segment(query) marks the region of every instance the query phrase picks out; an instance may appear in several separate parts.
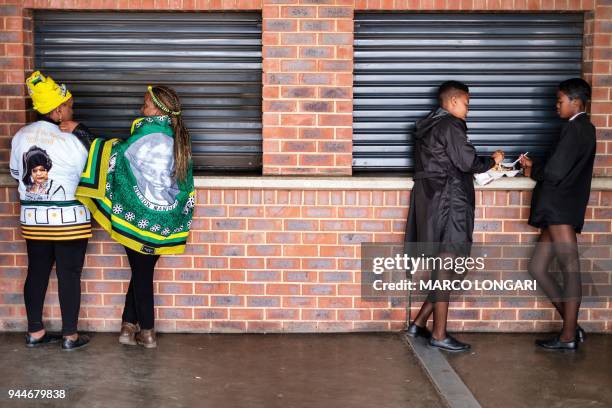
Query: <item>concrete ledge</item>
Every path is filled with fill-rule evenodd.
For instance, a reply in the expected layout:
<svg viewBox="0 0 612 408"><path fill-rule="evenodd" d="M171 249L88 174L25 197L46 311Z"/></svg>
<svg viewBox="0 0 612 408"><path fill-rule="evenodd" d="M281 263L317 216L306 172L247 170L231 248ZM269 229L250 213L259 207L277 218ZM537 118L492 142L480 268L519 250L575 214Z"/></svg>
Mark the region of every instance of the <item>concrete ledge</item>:
<svg viewBox="0 0 612 408"><path fill-rule="evenodd" d="M267 176L195 176L195 188L212 189L286 189L347 190L410 190L413 186L413 179L409 177L327 177ZM525 177L516 177L512 178L504 177L484 186L475 185L477 190L531 190L535 185L534 181ZM612 177L597 177L592 180L592 191L612 191ZM0 187L16 187L16 181L7 173L0 175Z"/></svg>
<svg viewBox="0 0 612 408"><path fill-rule="evenodd" d="M408 343L417 359L439 393L446 403L451 408L481 408L481 406L467 386L448 362L441 351L428 346L427 341L422 338L412 338L402 333L403 340Z"/></svg>

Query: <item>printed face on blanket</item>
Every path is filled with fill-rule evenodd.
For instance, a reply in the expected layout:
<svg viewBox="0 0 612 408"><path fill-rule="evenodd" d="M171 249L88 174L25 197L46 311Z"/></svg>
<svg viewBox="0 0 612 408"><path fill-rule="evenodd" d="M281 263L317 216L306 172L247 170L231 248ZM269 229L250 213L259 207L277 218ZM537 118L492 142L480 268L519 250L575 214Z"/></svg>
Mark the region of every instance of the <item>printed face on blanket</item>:
<svg viewBox="0 0 612 408"><path fill-rule="evenodd" d="M168 108L154 95L177 94L165 87L150 87L145 96L142 112L147 116L136 119L132 126L131 135L127 140L113 139L107 140L100 138L94 140L90 148L88 164L84 172L77 193L78 199L86 205L100 224L116 241L133 250L145 254L174 254L183 252L191 225L195 198L190 154L188 133L183 126L179 111ZM177 165L179 162L187 164L182 178Z"/></svg>
<svg viewBox="0 0 612 408"><path fill-rule="evenodd" d="M130 168L136 180L138 189L144 196L143 204L149 206L153 204L161 206L171 206L176 200L176 196L179 192L178 187L172 177L172 173L174 165L173 154L173 143L171 138L163 134L159 133L150 135L146 138L142 138L133 143L125 152L125 156L130 164Z"/></svg>

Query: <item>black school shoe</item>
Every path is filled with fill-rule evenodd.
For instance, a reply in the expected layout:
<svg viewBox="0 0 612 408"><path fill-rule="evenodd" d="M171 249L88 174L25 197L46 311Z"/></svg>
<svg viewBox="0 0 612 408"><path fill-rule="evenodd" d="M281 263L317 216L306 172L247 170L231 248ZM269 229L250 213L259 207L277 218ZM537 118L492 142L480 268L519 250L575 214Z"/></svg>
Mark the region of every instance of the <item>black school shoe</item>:
<svg viewBox="0 0 612 408"><path fill-rule="evenodd" d="M441 340L437 340L432 337L429 340L429 345L432 347L452 352L462 352L470 350L472 348L469 344L461 342L453 337L447 333L447 337Z"/></svg>
<svg viewBox="0 0 612 408"><path fill-rule="evenodd" d="M579 342L584 342L586 339L586 334L583 328L579 326L577 326L576 333L576 340Z"/></svg>
<svg viewBox="0 0 612 408"><path fill-rule="evenodd" d="M90 340L88 336L84 335L78 335L78 338L75 340L73 340L66 338L63 339L61 347L63 351L71 351L79 349L84 347L88 344Z"/></svg>
<svg viewBox="0 0 612 408"><path fill-rule="evenodd" d="M427 339L431 338L431 333L426 327L422 327L418 326L414 323L413 323L408 326L408 327L405 332L406 334L407 335L414 338L418 337L422 337Z"/></svg>
<svg viewBox="0 0 612 408"><path fill-rule="evenodd" d="M560 340L560 336L553 337L555 338L544 340L536 340L535 343L537 346L548 350L561 351L576 351L578 348L578 341L575 339L569 342L565 342Z"/></svg>
<svg viewBox="0 0 612 408"><path fill-rule="evenodd" d="M62 340L62 336L58 334L51 334L46 331L43 336L37 339L32 336L28 333L26 333L26 347L31 348L37 347L42 345L56 343L60 342Z"/></svg>

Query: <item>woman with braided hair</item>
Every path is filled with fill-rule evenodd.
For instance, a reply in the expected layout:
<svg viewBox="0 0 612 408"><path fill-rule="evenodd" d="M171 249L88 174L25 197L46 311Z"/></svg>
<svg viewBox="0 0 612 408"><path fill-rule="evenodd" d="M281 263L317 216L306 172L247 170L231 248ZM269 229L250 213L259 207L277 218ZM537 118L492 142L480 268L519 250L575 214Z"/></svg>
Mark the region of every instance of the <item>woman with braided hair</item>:
<svg viewBox="0 0 612 408"><path fill-rule="evenodd" d="M115 139L107 140L97 138L93 140L89 153L89 159L77 191L77 198L90 209L93 216L112 238L124 246L132 272L124 308L119 342L128 345L142 345L147 348L154 348L157 344L154 329L154 301L153 284L154 268L161 254L178 254L183 253L188 236L195 204L189 131L184 124L179 97L174 90L166 86L148 86L141 111L143 116L133 122L130 137L126 140Z"/></svg>

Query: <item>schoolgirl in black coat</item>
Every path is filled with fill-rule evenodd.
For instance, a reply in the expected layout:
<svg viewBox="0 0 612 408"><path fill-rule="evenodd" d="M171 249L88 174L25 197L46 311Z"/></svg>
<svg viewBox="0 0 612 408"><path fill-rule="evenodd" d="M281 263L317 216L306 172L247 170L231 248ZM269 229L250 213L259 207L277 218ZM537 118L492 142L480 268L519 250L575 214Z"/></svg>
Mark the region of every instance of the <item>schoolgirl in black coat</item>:
<svg viewBox="0 0 612 408"><path fill-rule="evenodd" d="M533 191L529 224L542 230L529 265L529 271L552 302L563 319L563 328L560 334L549 340L537 340L536 344L541 347L554 350L576 350L579 342L584 340L584 332L577 323L581 297L580 268L576 234L582 231L585 213L590 194L591 181L596 147L595 128L591 123L585 109L591 93L590 85L580 78L574 78L560 83L557 95L557 110L560 118L568 120L563 126L558 140L547 161L533 161L525 156L521 157L521 164L525 169L525 174L538 182ZM556 256L564 279L564 288L560 287L548 270L549 265Z"/></svg>

